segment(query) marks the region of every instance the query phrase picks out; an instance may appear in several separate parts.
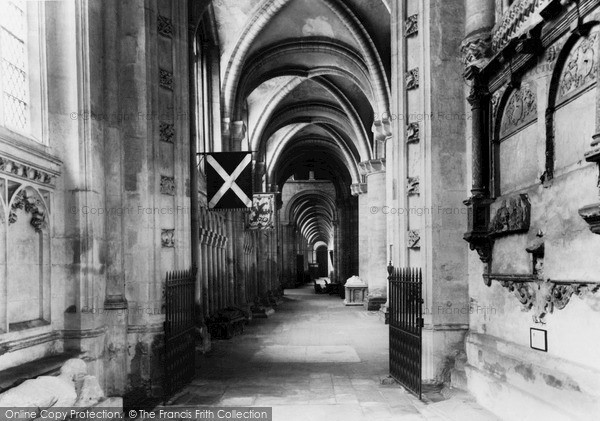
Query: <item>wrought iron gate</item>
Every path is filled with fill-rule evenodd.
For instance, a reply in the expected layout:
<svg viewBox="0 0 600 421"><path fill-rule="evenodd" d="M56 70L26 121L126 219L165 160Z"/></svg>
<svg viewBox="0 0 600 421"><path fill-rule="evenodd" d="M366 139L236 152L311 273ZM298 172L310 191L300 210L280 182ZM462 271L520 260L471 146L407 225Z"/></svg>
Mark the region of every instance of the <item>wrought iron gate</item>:
<svg viewBox="0 0 600 421"><path fill-rule="evenodd" d="M195 320L195 280L196 268L185 271L178 271L167 273L165 288L165 311L164 334L165 355L164 374L164 395L166 401L194 378L195 370L195 340L194 336Z"/></svg>
<svg viewBox="0 0 600 421"><path fill-rule="evenodd" d="M421 399L421 392L422 380L421 376L422 362L422 329L423 325L422 312L422 269L410 268L396 268L389 266L388 270L389 278L389 323L390 373L393 378Z"/></svg>

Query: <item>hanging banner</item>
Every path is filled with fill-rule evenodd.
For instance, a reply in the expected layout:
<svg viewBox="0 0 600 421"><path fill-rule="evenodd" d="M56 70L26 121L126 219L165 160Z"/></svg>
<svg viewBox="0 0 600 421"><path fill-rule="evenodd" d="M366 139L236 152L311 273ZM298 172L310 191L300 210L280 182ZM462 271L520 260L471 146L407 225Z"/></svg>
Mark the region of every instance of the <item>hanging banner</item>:
<svg viewBox="0 0 600 421"><path fill-rule="evenodd" d="M252 207L248 219L248 229L253 230L266 230L273 229L275 225L275 217L276 195L273 193L257 193L259 194L254 194Z"/></svg>
<svg viewBox="0 0 600 421"><path fill-rule="evenodd" d="M227 152L225 153L214 153L206 154L206 172L208 205L209 209L249 209L252 205L252 152Z"/></svg>

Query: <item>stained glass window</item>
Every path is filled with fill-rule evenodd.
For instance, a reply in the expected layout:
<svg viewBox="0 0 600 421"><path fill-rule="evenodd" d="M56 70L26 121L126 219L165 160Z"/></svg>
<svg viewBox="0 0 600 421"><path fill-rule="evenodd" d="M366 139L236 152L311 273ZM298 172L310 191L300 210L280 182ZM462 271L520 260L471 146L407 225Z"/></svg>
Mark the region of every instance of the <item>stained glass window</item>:
<svg viewBox="0 0 600 421"><path fill-rule="evenodd" d="M27 34L27 28L26 5L24 0L0 0L0 82L1 94L0 101L1 119L0 123L6 127L23 131L29 131L30 119L27 52L26 38Z"/></svg>

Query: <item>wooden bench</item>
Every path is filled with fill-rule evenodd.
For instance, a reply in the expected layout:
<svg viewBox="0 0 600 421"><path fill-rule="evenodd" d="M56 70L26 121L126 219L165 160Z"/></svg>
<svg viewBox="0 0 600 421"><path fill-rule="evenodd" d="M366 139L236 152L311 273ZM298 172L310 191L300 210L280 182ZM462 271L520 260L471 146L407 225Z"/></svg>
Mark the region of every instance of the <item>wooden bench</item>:
<svg viewBox="0 0 600 421"><path fill-rule="evenodd" d="M231 307L219 311L208 319L206 323L210 334L212 338L221 339L230 339L235 335L243 333L245 324L247 319L244 313L240 309Z"/></svg>

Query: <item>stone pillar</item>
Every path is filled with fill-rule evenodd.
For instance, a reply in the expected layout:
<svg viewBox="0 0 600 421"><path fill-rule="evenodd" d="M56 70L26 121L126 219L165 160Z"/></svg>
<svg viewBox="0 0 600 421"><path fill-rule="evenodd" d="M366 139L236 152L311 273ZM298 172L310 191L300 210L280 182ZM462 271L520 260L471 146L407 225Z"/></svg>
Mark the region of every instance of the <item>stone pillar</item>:
<svg viewBox="0 0 600 421"><path fill-rule="evenodd" d="M220 308L219 300L220 284L219 275L218 252L218 235L215 227L213 227L212 237L211 242L211 265L212 273L211 306L211 314L213 314Z"/></svg>
<svg viewBox="0 0 600 421"><path fill-rule="evenodd" d="M200 269L201 273L202 291L202 309L205 319L209 314L209 272L208 249L208 241L207 230L202 226L200 235L201 249L201 265Z"/></svg>
<svg viewBox="0 0 600 421"><path fill-rule="evenodd" d="M385 159L377 159L359 163L366 182L366 193L365 198L359 196L359 249L364 250L366 246L366 252L360 251L359 274L360 278L368 284L368 296L366 304L368 310L378 310L382 304L386 302L387 278L387 234L386 230L387 224L384 208L386 204L386 176Z"/></svg>
<svg viewBox="0 0 600 421"><path fill-rule="evenodd" d="M353 275L365 272L366 273L368 265L369 245L368 243L369 239L369 233L367 221L361 223L361 218L366 218L367 220L370 215L367 197L368 190L366 182L352 185L351 188L352 195L358 197L358 215L359 219L358 228L358 252L359 256L358 261L358 273Z"/></svg>

